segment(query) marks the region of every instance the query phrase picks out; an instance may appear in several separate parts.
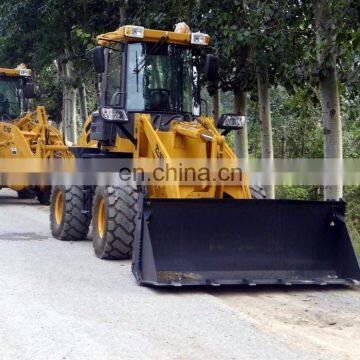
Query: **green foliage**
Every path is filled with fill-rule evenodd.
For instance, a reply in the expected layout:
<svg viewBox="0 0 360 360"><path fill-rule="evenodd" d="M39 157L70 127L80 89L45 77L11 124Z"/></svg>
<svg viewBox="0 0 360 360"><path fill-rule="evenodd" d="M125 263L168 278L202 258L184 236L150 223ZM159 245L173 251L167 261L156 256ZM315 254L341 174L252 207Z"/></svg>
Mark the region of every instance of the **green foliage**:
<svg viewBox="0 0 360 360"><path fill-rule="evenodd" d="M89 111L96 109L95 79L91 63L91 53L96 35L113 30L125 23L172 30L177 22L186 21L193 31L210 33L212 40L209 51L219 55L221 67L219 85L223 91L221 97L221 112L233 112L233 90L240 89L250 91L248 111L249 150L250 157L261 158L261 147L256 88L256 69L267 67L271 86L273 137L275 157L281 157L285 138L285 156L290 158L305 157L322 158L323 152L321 114L317 88L319 75L334 64L328 62L326 55L332 52L336 54L336 66L340 87L341 106L343 129L344 156L350 158L360 158L360 62L358 49L360 45L359 6L355 0L277 1L231 0L197 0L131 1L97 0L88 1L44 0L2 0L0 4L0 65L13 67L23 62L35 70L37 83L42 90L41 104L45 105L52 119L59 120L61 115L63 79L58 76L55 60L58 64L71 61L75 68L72 86L84 81L87 90ZM316 29L314 21L314 5L320 1L327 6L331 16L324 26L333 36L334 42L329 44L324 37L316 44ZM282 198L321 199L321 189L314 187L278 187L277 196ZM359 190L346 188L345 197L349 204L349 217L354 228L359 234ZM202 96L211 104L210 95L203 91ZM319 64L317 52L322 52L324 61ZM233 134L228 134L228 141L233 144ZM198 63L200 69L204 64Z"/></svg>
<svg viewBox="0 0 360 360"><path fill-rule="evenodd" d="M344 157L347 158L360 158L360 94L355 94L349 92L348 88L343 88L342 94L345 94L341 98L341 107L343 126L343 135Z"/></svg>
<svg viewBox="0 0 360 360"><path fill-rule="evenodd" d="M318 107L314 105L306 92L300 89L294 95L290 95L281 87L271 90L272 106L273 136L274 148L274 155L277 159L281 157L281 146L282 140L286 142L285 158L320 158L323 156L322 135L321 114Z"/></svg>
<svg viewBox="0 0 360 360"><path fill-rule="evenodd" d="M348 203L348 212L347 214L349 218L352 222L357 231L360 232L360 186L346 186L344 189L344 198Z"/></svg>
<svg viewBox="0 0 360 360"><path fill-rule="evenodd" d="M312 186L276 186L276 199L286 199L307 200L322 200L322 193L320 187Z"/></svg>
<svg viewBox="0 0 360 360"><path fill-rule="evenodd" d="M41 85L41 88L39 88L41 95L39 99L37 99L37 104L40 105L45 106L49 118L57 123L61 122L62 102L62 93L61 88L58 83L56 74L57 72L55 65L53 64L43 68L37 75L37 83Z"/></svg>
<svg viewBox="0 0 360 360"><path fill-rule="evenodd" d="M347 203L347 222L350 233L355 249L357 253L358 259L360 259L360 186L346 186L344 189L344 198Z"/></svg>

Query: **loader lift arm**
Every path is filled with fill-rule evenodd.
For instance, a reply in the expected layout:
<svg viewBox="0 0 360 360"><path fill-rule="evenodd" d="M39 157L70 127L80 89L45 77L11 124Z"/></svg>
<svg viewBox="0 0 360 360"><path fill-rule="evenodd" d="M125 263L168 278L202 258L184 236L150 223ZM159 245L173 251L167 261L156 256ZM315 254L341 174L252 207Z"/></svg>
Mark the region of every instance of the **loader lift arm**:
<svg viewBox="0 0 360 360"><path fill-rule="evenodd" d="M211 174L216 172L217 168L222 159L228 160L225 164L229 165L229 160L233 160L233 165L237 164L236 157L224 138L215 127L211 118L203 118L189 122L172 120L169 131L163 131L155 130L151 121L151 116L144 114L135 114L135 136L137 139L137 147L134 154L134 162L138 159L161 159L163 168L176 168L180 162L175 160L188 160L198 161L208 165ZM249 186L247 184L245 174L243 174L243 184L236 184L236 186L226 186L213 180L203 185L201 191L197 185L190 186L186 185L182 187L177 178L164 185L158 184L155 190L153 186L148 191L150 197L165 198L222 198L224 195L224 191L231 197L239 199L250 199L251 197Z"/></svg>

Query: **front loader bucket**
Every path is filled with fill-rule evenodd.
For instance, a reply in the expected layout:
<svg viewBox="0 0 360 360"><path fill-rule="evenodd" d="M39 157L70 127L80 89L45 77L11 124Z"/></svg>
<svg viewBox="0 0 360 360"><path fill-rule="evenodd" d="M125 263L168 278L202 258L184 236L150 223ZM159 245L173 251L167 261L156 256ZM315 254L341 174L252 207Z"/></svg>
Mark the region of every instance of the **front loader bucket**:
<svg viewBox="0 0 360 360"><path fill-rule="evenodd" d="M171 286L192 285L225 285L236 284L245 285L268 284L360 284L360 270L344 220L345 203L332 201L324 202L284 200L245 200L223 199L219 200L189 199L155 199L143 201L138 228L134 243L133 260L133 272L138 282L142 284Z"/></svg>

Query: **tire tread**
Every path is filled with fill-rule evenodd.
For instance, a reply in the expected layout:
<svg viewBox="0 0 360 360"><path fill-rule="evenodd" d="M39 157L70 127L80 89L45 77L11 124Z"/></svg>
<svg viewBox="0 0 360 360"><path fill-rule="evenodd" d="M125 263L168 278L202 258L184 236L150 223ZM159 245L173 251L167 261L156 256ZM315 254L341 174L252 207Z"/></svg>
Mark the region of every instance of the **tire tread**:
<svg viewBox="0 0 360 360"><path fill-rule="evenodd" d="M59 232L57 229L56 222L54 216L53 206L51 208L50 218L51 222L51 229L54 236L60 240L69 241L85 240L89 231L91 219L91 215L83 211L83 207L84 197L83 188L79 186L64 186L64 216L63 225ZM55 200L54 192L51 198L52 205Z"/></svg>
<svg viewBox="0 0 360 360"><path fill-rule="evenodd" d="M130 184L125 183L124 185L118 186L111 186L107 188L107 193L108 215L107 223L106 244L101 254L97 253L100 258L111 260L127 259L131 256L132 250L132 246L136 225L138 209L138 194L135 188ZM97 192L102 190L98 188L95 194L95 198Z"/></svg>

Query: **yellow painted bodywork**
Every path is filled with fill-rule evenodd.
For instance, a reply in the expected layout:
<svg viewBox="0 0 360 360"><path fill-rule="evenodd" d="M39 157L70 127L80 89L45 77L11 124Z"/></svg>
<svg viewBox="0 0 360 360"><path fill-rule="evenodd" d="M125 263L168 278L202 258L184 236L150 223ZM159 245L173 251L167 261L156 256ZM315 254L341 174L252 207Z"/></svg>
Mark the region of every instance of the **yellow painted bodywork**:
<svg viewBox="0 0 360 360"><path fill-rule="evenodd" d="M72 158L73 156L64 143L61 133L54 127L49 125L44 107L38 106L35 112L27 112L21 117L10 122L0 122L0 159L36 159L59 158ZM25 187L20 185L11 188L17 192Z"/></svg>
<svg viewBox="0 0 360 360"><path fill-rule="evenodd" d="M188 46L192 46L191 41L191 33L180 33L172 31L157 30L151 29L144 29L144 38L139 38L126 35L125 30L126 26L122 26L115 31L107 33L97 36L97 44L103 46L109 46L113 42L157 42L165 38L167 43ZM206 45L210 44L210 37L205 34L206 38Z"/></svg>
<svg viewBox="0 0 360 360"><path fill-rule="evenodd" d="M17 68L13 69L7 68L1 68L0 66L0 76L2 75L14 77L30 77L32 74L31 70L27 69L25 65L24 64L20 64ZM27 76L21 74L21 70L28 70L28 75L25 75Z"/></svg>
<svg viewBox="0 0 360 360"><path fill-rule="evenodd" d="M89 116L86 121L83 127L83 129L81 135L78 137L77 142L77 146L82 147L90 147L95 148L98 146L98 142L90 139L91 131L91 122L92 118L93 117Z"/></svg>
<svg viewBox="0 0 360 360"><path fill-rule="evenodd" d="M66 158L72 156L63 140L61 133L55 127L48 125L47 116L44 107L38 106L35 112L31 112L25 113L22 117L11 122L0 122L0 158Z"/></svg>
<svg viewBox="0 0 360 360"><path fill-rule="evenodd" d="M59 191L56 195L54 208L55 210L55 220L58 225L60 225L62 221L63 217L64 201L63 195L62 191Z"/></svg>
<svg viewBox="0 0 360 360"><path fill-rule="evenodd" d="M169 131L165 131L155 130L151 122L150 114L135 114L135 137L137 140L137 146L133 159L161 159L164 166L174 167L174 161L177 159L190 159L193 161L203 161L204 165L210 161L210 167L216 172L220 160L226 160L228 165L231 160L236 165L237 157L226 142L225 137L221 135L215 126L212 118L206 117L202 117L192 122L178 122L174 120L171 124ZM210 184L204 182L204 184L186 185L175 183L171 185L152 185L148 186L148 194L150 198L223 198L225 194L233 198L240 199L251 199L251 193L244 175L242 184L236 185L226 185L218 184L214 182Z"/></svg>
<svg viewBox="0 0 360 360"><path fill-rule="evenodd" d="M105 216L106 211L105 206L105 200L106 199L102 198L99 204L97 217L98 219L97 230L98 228L98 234L100 238L103 238L105 231L105 226L106 214Z"/></svg>

